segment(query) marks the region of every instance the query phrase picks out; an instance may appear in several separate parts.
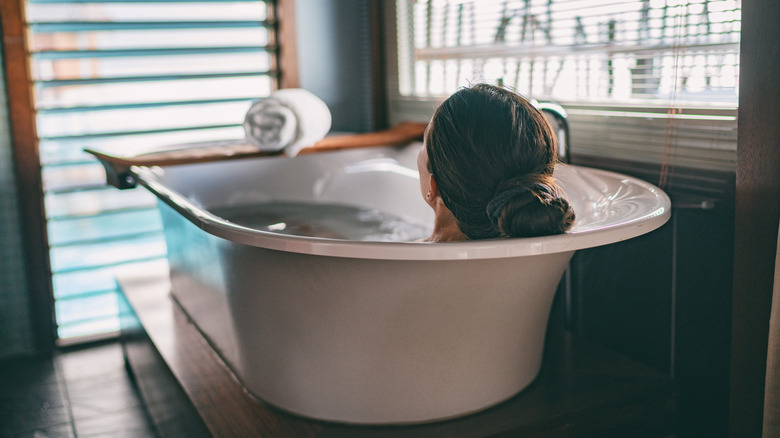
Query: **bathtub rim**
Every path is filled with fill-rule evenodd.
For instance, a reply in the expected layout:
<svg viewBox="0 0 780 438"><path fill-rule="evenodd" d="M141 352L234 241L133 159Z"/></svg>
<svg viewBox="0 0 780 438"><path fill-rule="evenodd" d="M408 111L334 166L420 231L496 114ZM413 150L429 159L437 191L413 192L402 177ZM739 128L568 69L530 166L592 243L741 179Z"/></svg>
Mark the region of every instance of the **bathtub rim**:
<svg viewBox="0 0 780 438"><path fill-rule="evenodd" d="M426 242L374 242L352 241L304 236L286 235L253 229L229 222L192 203L189 199L158 181L154 171L147 166L132 166L130 170L137 182L196 226L212 235L246 245L288 252L335 257L388 260L460 260L517 257L573 251L615 243L648 233L660 227L671 218L671 202L667 194L654 185L640 179L614 172L585 166L567 165L571 167L601 174L606 177L622 180L629 180L656 196L659 207L652 213L636 219L582 231L568 232L558 235L527 238L504 238L459 242L434 243Z"/></svg>

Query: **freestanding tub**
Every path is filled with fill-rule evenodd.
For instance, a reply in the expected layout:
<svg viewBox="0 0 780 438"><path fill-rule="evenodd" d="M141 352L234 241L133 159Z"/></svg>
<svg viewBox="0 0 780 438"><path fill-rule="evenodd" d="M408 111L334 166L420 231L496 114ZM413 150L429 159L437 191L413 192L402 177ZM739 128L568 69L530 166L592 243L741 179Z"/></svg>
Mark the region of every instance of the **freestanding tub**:
<svg viewBox="0 0 780 438"><path fill-rule="evenodd" d="M312 418L353 423L413 423L452 417L480 410L512 397L532 382L540 369L547 321L555 290L574 251L635 237L661 226L670 216L670 201L661 190L643 181L610 172L572 166L559 166L555 175L573 203L578 220L568 234L540 238L488 240L457 243L369 242L285 235L238 226L213 213L226 207L276 201L348 204L388 211L417 222L432 224L432 212L421 198L415 162L420 143L403 147L359 149L286 158L262 158L156 168L132 168L137 181L159 197L169 255L172 294L251 394L284 410Z"/></svg>

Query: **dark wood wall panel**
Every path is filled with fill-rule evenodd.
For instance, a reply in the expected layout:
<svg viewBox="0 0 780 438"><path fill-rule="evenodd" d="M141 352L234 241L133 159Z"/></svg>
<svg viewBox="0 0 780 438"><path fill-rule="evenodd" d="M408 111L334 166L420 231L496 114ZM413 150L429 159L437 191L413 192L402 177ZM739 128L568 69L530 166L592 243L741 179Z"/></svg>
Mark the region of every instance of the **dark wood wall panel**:
<svg viewBox="0 0 780 438"><path fill-rule="evenodd" d="M666 225L650 233L627 241L580 251L576 253L572 263L572 277L574 320L572 325L576 331L611 348L670 374L671 348L672 261L672 219Z"/></svg>
<svg viewBox="0 0 780 438"><path fill-rule="evenodd" d="M568 325L578 333L673 376L678 391L679 413L678 437L726 437L729 402L729 365L733 251L733 206L727 202L712 202L707 196L670 192L673 202L672 219L662 227L646 235L611 245L580 251L574 256L571 266L571 313ZM701 208L704 200L710 202L707 209Z"/></svg>
<svg viewBox="0 0 780 438"><path fill-rule="evenodd" d="M759 437L762 433L763 404L769 322L780 209L780 79L780 3L776 0L755 0L742 2L742 21L736 198L731 383L730 431L733 437Z"/></svg>
<svg viewBox="0 0 780 438"><path fill-rule="evenodd" d="M680 398L680 437L721 437L727 435L727 423L729 404L729 376L733 247L733 208L727 203L716 203L711 210L677 207L675 214L675 256L676 262L675 285L675 338L674 353L675 375Z"/></svg>

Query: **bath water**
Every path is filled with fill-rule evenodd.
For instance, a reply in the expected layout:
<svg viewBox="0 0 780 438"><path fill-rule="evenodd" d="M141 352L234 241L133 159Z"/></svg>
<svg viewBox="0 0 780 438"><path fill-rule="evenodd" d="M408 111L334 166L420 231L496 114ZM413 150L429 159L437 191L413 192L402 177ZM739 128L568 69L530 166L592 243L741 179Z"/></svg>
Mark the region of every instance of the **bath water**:
<svg viewBox="0 0 780 438"><path fill-rule="evenodd" d="M232 223L249 228L281 234L359 241L406 242L428 237L432 229L423 224L378 210L335 204L283 202L270 202L268 203L213 209L212 213Z"/></svg>

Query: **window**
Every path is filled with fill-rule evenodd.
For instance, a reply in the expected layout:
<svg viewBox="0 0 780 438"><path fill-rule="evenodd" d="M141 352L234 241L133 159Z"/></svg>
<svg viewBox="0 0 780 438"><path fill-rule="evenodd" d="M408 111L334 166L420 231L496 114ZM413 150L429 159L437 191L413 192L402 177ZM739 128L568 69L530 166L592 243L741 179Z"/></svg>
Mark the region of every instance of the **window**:
<svg viewBox="0 0 780 438"><path fill-rule="evenodd" d="M168 144L242 138L241 121L252 100L266 96L276 87L273 4L254 0L175 0L149 1L127 0L28 0L26 10L46 213L59 339L69 340L116 330L118 326L115 273L126 266L159 263L166 255L155 198L143 190L120 191L106 186L102 166L81 150L86 147L110 146L112 150L136 150Z"/></svg>
<svg viewBox="0 0 780 438"><path fill-rule="evenodd" d="M471 82L500 82L531 98L559 101L570 114L572 153L733 172L736 154L736 125L740 16L740 0L517 0L513 1L433 0L397 0L393 28L397 29L397 71L390 72L398 81L390 95L392 119L429 117L432 102Z"/></svg>

